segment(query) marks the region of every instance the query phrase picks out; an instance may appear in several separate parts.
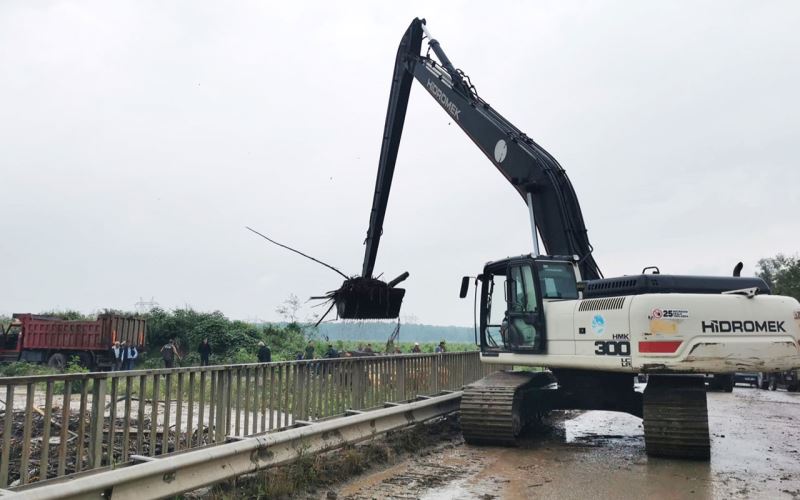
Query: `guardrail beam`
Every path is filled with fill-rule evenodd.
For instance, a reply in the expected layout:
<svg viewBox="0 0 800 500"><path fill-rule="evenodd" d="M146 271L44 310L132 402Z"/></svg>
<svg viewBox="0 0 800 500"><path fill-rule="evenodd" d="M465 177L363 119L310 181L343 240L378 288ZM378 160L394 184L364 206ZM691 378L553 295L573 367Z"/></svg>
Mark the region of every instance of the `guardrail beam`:
<svg viewBox="0 0 800 500"><path fill-rule="evenodd" d="M39 500L60 500L107 497L116 500L139 500L143 498L164 498L266 468L291 462L304 454L328 451L345 445L373 438L377 435L457 411L462 393L452 393L395 407L368 411L361 414L319 422L310 425L185 452L135 465L97 473L56 484L45 484L24 489L24 497Z"/></svg>

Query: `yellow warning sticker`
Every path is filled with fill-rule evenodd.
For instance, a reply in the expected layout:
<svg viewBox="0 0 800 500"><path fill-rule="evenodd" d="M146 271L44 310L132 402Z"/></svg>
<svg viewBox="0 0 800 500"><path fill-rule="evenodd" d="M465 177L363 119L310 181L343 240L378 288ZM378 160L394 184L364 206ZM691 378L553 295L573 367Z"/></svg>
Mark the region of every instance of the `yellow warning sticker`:
<svg viewBox="0 0 800 500"><path fill-rule="evenodd" d="M668 320L658 319L650 319L650 331L654 333L673 334L678 333L678 327L677 322Z"/></svg>

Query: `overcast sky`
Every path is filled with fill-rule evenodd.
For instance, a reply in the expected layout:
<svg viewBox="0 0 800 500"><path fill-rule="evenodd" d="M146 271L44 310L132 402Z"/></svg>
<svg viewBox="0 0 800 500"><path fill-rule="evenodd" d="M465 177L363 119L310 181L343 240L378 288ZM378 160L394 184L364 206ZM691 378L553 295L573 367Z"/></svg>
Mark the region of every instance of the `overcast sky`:
<svg viewBox="0 0 800 500"><path fill-rule="evenodd" d="M324 2L39 2L3 0L0 13L0 314L70 308L89 312L104 308L132 309L141 296L164 306L219 310L237 319L278 319L275 309L292 292L303 299L339 287L340 276L264 241L243 229L246 224L353 274L360 271L394 57L400 38L414 16L424 17L455 65L469 74L482 97L560 160L576 188L599 266L607 276L639 273L644 266L658 265L664 273L728 275L740 259L751 275L759 258L800 249L800 4L796 2ZM479 272L486 261L532 251L526 209L513 189L419 84L412 93L376 270L388 278L410 271L403 313L429 324L472 325L472 301L457 299L460 276Z"/></svg>

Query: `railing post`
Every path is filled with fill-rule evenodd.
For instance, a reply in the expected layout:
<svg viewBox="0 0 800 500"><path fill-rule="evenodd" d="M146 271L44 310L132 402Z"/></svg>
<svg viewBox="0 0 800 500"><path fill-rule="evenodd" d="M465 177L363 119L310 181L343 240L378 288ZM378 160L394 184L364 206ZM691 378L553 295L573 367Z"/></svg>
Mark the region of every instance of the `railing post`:
<svg viewBox="0 0 800 500"><path fill-rule="evenodd" d="M357 398L358 404L357 408L365 408L369 404L370 380L370 365L365 358L359 361L357 369L359 382Z"/></svg>
<svg viewBox="0 0 800 500"><path fill-rule="evenodd" d="M40 459L39 475L40 479L47 479L49 467L49 446L52 411L52 403L54 392L54 382L49 380L46 384L45 409L43 417L43 431L41 452Z"/></svg>
<svg viewBox="0 0 800 500"><path fill-rule="evenodd" d="M0 457L0 488L4 488L8 485L9 473L9 465L11 441L12 432L4 431L2 439L2 454ZM4 422L4 430L12 429L13 423L14 389L16 388L12 385L6 385L5 407Z"/></svg>
<svg viewBox="0 0 800 500"><path fill-rule="evenodd" d="M435 354L432 360L432 393L434 394L439 392L439 373L441 354Z"/></svg>
<svg viewBox="0 0 800 500"><path fill-rule="evenodd" d="M29 471L31 446L32 426L33 402L35 394L35 384L28 382L26 390L26 402L24 418L22 445L22 451L20 459L20 484L25 485L29 480Z"/></svg>
<svg viewBox="0 0 800 500"><path fill-rule="evenodd" d="M215 415L216 419L214 424L215 430L215 436L214 441L218 443L224 441L227 432L226 429L226 424L228 392L227 390L229 382L228 377L229 372L227 370L217 372L217 388L216 403L217 411Z"/></svg>
<svg viewBox="0 0 800 500"><path fill-rule="evenodd" d="M395 367L397 379L397 399L402 401L406 399L406 389L405 387L407 359L404 355L403 357L397 360Z"/></svg>
<svg viewBox="0 0 800 500"><path fill-rule="evenodd" d="M107 382L107 378L97 378L93 380L92 399L92 403L90 429L89 459L89 469L93 468L100 467L102 460L103 431Z"/></svg>

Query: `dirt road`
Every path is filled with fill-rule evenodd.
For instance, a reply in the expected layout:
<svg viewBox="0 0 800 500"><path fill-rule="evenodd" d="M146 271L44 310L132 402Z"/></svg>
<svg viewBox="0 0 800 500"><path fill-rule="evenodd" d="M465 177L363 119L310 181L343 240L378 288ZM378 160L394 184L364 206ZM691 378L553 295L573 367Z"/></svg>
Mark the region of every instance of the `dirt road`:
<svg viewBox="0 0 800 500"><path fill-rule="evenodd" d="M336 490L337 497L356 500L378 498L468 499L589 498L707 499L726 498L800 498L800 393L773 392L737 387L733 393L709 393L709 416L712 439L712 460L706 463L648 458L645 453L640 419L628 415L606 412L554 412L537 435L526 436L520 448L512 449L459 445L445 447L374 473L355 478Z"/></svg>

